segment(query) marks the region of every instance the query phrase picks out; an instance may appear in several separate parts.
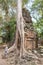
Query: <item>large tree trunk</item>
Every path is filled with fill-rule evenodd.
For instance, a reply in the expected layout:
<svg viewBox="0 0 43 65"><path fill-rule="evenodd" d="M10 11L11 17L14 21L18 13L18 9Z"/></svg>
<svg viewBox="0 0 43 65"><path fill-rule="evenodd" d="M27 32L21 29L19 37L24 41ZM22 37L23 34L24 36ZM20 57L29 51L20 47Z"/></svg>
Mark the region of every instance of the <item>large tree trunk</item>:
<svg viewBox="0 0 43 65"><path fill-rule="evenodd" d="M20 25L22 14L22 5L21 1L23 0L17 0L17 27L21 37L21 32Z"/></svg>
<svg viewBox="0 0 43 65"><path fill-rule="evenodd" d="M19 35L18 37L18 33L19 33L21 40L20 44L21 43L20 53L19 51L21 57L23 53L23 47L24 49L23 45L24 47L24 28L23 23L22 10L22 0L17 0L17 28L16 33L16 37L14 45L10 48L9 49L8 51L10 52L11 51L16 47L17 49L17 42Z"/></svg>
<svg viewBox="0 0 43 65"><path fill-rule="evenodd" d="M21 38L21 42L20 51L20 58L23 54L23 50L24 46L23 48L24 44L24 27L23 23L22 10L22 0L18 0L17 5L17 15L18 13L17 18L17 25L19 33Z"/></svg>

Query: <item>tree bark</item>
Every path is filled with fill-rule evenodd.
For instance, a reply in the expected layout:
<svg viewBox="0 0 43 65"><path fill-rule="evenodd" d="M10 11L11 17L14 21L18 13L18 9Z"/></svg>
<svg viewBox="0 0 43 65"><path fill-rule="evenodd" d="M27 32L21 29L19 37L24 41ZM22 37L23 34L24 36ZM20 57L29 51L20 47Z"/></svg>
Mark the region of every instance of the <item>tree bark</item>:
<svg viewBox="0 0 43 65"><path fill-rule="evenodd" d="M21 38L21 43L20 50L19 54L20 52L20 58L23 54L24 46L24 25L23 20L24 22L22 15L22 0L17 0L17 26L16 33L16 37L14 45L10 48L9 49L8 51L11 52L13 49L14 51L15 46L17 50L17 45L19 35L18 37L18 31Z"/></svg>
<svg viewBox="0 0 43 65"><path fill-rule="evenodd" d="M17 25L19 33L21 38L21 42L20 53L20 58L23 54L24 42L24 27L22 14L22 0L18 0L17 3Z"/></svg>

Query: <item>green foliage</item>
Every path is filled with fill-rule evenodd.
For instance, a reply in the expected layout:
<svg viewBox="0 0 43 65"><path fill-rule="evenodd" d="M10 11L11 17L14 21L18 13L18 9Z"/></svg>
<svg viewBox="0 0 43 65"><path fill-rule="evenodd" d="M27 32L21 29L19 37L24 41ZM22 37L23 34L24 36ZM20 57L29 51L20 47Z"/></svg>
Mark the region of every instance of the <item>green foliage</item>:
<svg viewBox="0 0 43 65"><path fill-rule="evenodd" d="M22 1L26 4L28 1L29 0L24 0Z"/></svg>
<svg viewBox="0 0 43 65"><path fill-rule="evenodd" d="M9 22L5 22L1 24L5 26L1 26L0 29L0 36L2 36L3 42L9 42L13 40L16 29L16 23L15 19L12 18Z"/></svg>
<svg viewBox="0 0 43 65"><path fill-rule="evenodd" d="M3 6L3 8L5 8L9 6L10 3L11 6L15 6L13 7L17 6L17 0L0 0L0 4L4 5ZM27 0L22 0L23 2L21 3L25 3L25 4L29 1ZM6 6L5 7L5 5L6 5Z"/></svg>
<svg viewBox="0 0 43 65"><path fill-rule="evenodd" d="M39 17L37 18L38 17L35 18L36 14L34 17L36 20L36 23L33 23L35 29L38 33L38 36L42 38L43 38L43 0L34 0L32 7L32 9L31 10L36 13L38 12L37 16ZM34 14L33 13L33 15L34 15Z"/></svg>
<svg viewBox="0 0 43 65"><path fill-rule="evenodd" d="M39 14L43 14L42 11L43 13L43 0L34 0L34 2L32 6L32 10L35 10L39 12Z"/></svg>
<svg viewBox="0 0 43 65"><path fill-rule="evenodd" d="M4 23L5 27L4 30L6 30L6 33L5 37L7 42L12 40L14 36L14 34L16 30L16 21L13 19L12 19L8 22Z"/></svg>

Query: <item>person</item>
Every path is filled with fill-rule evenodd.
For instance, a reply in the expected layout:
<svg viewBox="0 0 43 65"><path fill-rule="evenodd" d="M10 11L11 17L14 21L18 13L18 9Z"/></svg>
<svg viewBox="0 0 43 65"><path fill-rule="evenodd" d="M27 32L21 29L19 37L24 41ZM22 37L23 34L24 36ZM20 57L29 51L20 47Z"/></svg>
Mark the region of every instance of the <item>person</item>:
<svg viewBox="0 0 43 65"><path fill-rule="evenodd" d="M7 57L8 53L8 46L6 45L4 53L5 57Z"/></svg>

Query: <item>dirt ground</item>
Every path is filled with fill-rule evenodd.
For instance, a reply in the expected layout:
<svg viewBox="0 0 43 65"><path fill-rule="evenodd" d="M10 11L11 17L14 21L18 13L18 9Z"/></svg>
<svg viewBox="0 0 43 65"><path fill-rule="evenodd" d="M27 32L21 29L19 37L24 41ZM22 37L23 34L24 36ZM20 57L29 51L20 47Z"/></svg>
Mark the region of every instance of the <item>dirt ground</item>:
<svg viewBox="0 0 43 65"><path fill-rule="evenodd" d="M0 65L8 65L6 60L4 59L2 59L2 57L3 49L0 49Z"/></svg>
<svg viewBox="0 0 43 65"><path fill-rule="evenodd" d="M37 56L33 54L33 56L31 55L27 56L29 55L23 57L20 59L18 55L16 58L16 52L11 52L13 53L8 54L7 58L2 58L2 55L4 50L2 49L0 49L0 65L43 65L43 57L38 58L41 60L37 60L35 59ZM32 57L35 57L33 60ZM31 53L30 52L30 54L31 54Z"/></svg>

